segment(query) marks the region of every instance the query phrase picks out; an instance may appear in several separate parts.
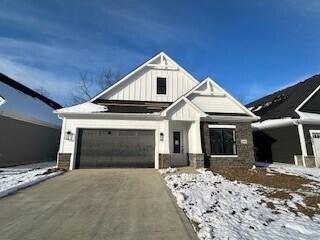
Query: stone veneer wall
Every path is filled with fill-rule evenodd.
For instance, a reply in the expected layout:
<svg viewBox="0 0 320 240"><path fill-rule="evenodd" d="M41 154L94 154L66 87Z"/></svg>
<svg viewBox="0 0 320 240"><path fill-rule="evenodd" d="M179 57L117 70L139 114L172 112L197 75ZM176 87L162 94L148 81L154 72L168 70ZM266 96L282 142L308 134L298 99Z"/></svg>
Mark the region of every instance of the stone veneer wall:
<svg viewBox="0 0 320 240"><path fill-rule="evenodd" d="M255 161L254 156L252 134L251 123L246 122L240 123L239 122L233 123L227 122L229 123L219 122L201 122L201 129L202 149L205 154L204 161L204 166L209 168L220 167L251 167ZM235 133L236 135L236 143L237 157L211 157L211 148L210 143L209 124L228 125L236 125Z"/></svg>
<svg viewBox="0 0 320 240"><path fill-rule="evenodd" d="M71 153L58 153L58 168L63 169L67 171L69 170L70 165Z"/></svg>
<svg viewBox="0 0 320 240"><path fill-rule="evenodd" d="M204 154L198 154L188 153L188 159L189 165L195 168L203 168L204 166ZM171 161L174 161L171 159L172 155L173 154L159 154L159 167L160 169L164 169L170 167L175 167L175 164Z"/></svg>

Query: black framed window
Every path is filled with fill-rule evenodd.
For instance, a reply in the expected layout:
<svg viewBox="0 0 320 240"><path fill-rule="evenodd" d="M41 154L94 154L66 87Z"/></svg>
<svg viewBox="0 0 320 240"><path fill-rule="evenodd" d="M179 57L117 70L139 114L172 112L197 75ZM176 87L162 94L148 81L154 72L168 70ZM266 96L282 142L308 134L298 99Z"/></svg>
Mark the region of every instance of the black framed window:
<svg viewBox="0 0 320 240"><path fill-rule="evenodd" d="M237 155L236 151L235 130L234 128L212 128L211 127L210 132L211 156L212 155Z"/></svg>
<svg viewBox="0 0 320 240"><path fill-rule="evenodd" d="M166 94L166 78L162 78L158 77L157 80L157 94Z"/></svg>

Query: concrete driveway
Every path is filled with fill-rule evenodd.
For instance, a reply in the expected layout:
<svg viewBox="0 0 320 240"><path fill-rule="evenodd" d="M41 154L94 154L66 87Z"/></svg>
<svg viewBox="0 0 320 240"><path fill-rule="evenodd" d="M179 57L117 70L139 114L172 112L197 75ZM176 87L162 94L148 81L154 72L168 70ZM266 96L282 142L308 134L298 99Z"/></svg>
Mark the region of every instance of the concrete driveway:
<svg viewBox="0 0 320 240"><path fill-rule="evenodd" d="M157 171L153 169L101 169L97 170L75 170L58 177L53 178L0 200L0 240L33 240L66 239L70 240L97 239L197 239L193 229L181 210L177 208L167 189Z"/></svg>

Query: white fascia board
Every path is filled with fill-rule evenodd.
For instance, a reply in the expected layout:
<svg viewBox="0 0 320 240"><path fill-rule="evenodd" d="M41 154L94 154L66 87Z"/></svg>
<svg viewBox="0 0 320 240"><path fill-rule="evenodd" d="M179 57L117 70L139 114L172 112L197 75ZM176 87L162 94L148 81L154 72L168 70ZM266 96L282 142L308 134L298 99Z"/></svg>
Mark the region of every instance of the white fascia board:
<svg viewBox="0 0 320 240"><path fill-rule="evenodd" d="M306 112L296 111L296 112L300 117L300 119L308 120L309 119L320 119L320 114Z"/></svg>
<svg viewBox="0 0 320 240"><path fill-rule="evenodd" d="M236 128L236 125L228 125L214 124L210 124L209 123L208 128L227 128L225 129L232 128Z"/></svg>
<svg viewBox="0 0 320 240"><path fill-rule="evenodd" d="M294 126L297 120L297 119L288 118L285 118L281 119L273 119L267 120L260 122L252 123L251 125L253 129L259 130L275 128L290 126Z"/></svg>
<svg viewBox="0 0 320 240"><path fill-rule="evenodd" d="M174 107L179 103L182 101L183 101L194 109L200 116L201 117L205 117L208 115L205 113L196 106L188 99L184 96L182 96L178 99L161 113L162 116L166 116L168 111L172 109Z"/></svg>
<svg viewBox="0 0 320 240"><path fill-rule="evenodd" d="M197 84L200 83L194 77L178 64L171 58L166 54L164 52L160 52L160 53L150 59L141 65L121 79L115 83L105 90L100 93L96 96L91 99L90 102L92 102L116 87L125 81L130 77L144 68L148 66L151 62L159 57L163 57L167 58L174 64L191 79Z"/></svg>
<svg viewBox="0 0 320 240"><path fill-rule="evenodd" d="M121 119L127 119L125 118L132 119L130 118L139 119L157 119L162 120L163 118L164 117L159 114L147 114L127 113L71 113L69 112L65 113L61 113L62 112L58 113L58 115L63 117L70 118L77 118L82 119L80 118L99 119L106 119L110 118Z"/></svg>
<svg viewBox="0 0 320 240"><path fill-rule="evenodd" d="M51 128L57 129L61 129L61 125L58 125L54 124L44 121L33 118L16 113L3 110L1 110L0 113L0 115L17 120L25 122Z"/></svg>
<svg viewBox="0 0 320 240"><path fill-rule="evenodd" d="M118 81L109 87L105 90L100 93L96 96L91 99L90 102L92 102L97 99L103 95L116 87L133 75L145 67L151 62L163 54L161 51L160 53L156 55L135 69Z"/></svg>
<svg viewBox="0 0 320 240"><path fill-rule="evenodd" d="M310 99L315 93L319 91L320 87L320 84L307 98L303 100L295 110L296 113L300 116L299 112L300 113L299 109L307 102L309 101L307 100L311 100Z"/></svg>
<svg viewBox="0 0 320 240"><path fill-rule="evenodd" d="M207 82L207 79L204 80L197 85L184 95L186 97L187 97L196 91L196 90Z"/></svg>
<svg viewBox="0 0 320 240"><path fill-rule="evenodd" d="M203 118L203 120L208 121L218 121L235 122L252 122L256 121L260 119L259 117L243 116L239 116L221 115L207 115L207 117L205 118Z"/></svg>
<svg viewBox="0 0 320 240"><path fill-rule="evenodd" d="M296 119L288 118L285 118L281 119L273 119L267 120L260 122L256 122L251 124L252 128L256 130L270 129L296 125L303 124L319 124L320 126L320 119Z"/></svg>
<svg viewBox="0 0 320 240"><path fill-rule="evenodd" d="M194 77L187 71L177 63L175 62L177 61L175 61L165 53L163 52L160 53L160 54L171 61L172 62L184 73L192 80L195 82L193 83L199 84L199 81Z"/></svg>
<svg viewBox="0 0 320 240"><path fill-rule="evenodd" d="M209 77L208 76L206 80L211 82L214 86L224 93L225 93L228 98L243 110L248 114L253 117L260 119L261 118L257 116L246 108L246 107L233 97L225 90Z"/></svg>
<svg viewBox="0 0 320 240"><path fill-rule="evenodd" d="M193 93L201 86L208 83L208 82L212 83L214 87L215 87L225 94L226 97L228 98L243 110L249 115L255 119L253 120L259 120L260 118L261 117L257 116L249 110L242 104L233 97L225 90L220 86L213 80L209 77L208 77L199 84L192 89L187 93L186 92L185 97L187 97Z"/></svg>

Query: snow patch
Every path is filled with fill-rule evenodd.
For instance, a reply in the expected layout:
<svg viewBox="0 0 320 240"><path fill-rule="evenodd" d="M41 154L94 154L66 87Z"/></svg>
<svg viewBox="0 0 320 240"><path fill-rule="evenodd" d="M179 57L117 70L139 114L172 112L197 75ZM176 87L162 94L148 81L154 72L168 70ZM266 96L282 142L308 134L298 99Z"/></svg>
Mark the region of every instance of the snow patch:
<svg viewBox="0 0 320 240"><path fill-rule="evenodd" d="M16 166L17 167L0 168L0 198L6 196L11 193L18 191L18 190L35 184L63 173L63 171L58 170L51 173L46 173L51 170L55 170L56 166L55 167L56 163L50 162L45 162L41 163L32 164Z"/></svg>
<svg viewBox="0 0 320 240"><path fill-rule="evenodd" d="M257 166L266 167L267 167L267 171L271 174L275 172L290 175L298 176L309 179L313 181L315 181L320 182L320 169L318 168L308 168L300 166L286 164L282 164L278 163L274 164L256 163Z"/></svg>
<svg viewBox="0 0 320 240"><path fill-rule="evenodd" d="M231 181L226 179L220 175L214 174L210 171L200 170L200 174L179 174L169 175L164 178L168 186L176 198L178 206L183 209L189 219L198 226L196 228L199 239L255 239L259 240L270 239L320 239L320 233L319 228L320 220L320 215L315 215L312 219L302 214L297 215L293 213L278 199L270 199L260 193L261 186L253 184L248 185L235 181ZM268 207L268 202L273 204L274 208ZM292 196L298 201L300 201L299 196ZM293 200L289 205L295 207Z"/></svg>
<svg viewBox="0 0 320 240"><path fill-rule="evenodd" d="M92 113L103 112L108 111L108 108L105 106L103 106L89 102L86 102L84 103L70 107L60 109L55 111L57 113Z"/></svg>
<svg viewBox="0 0 320 240"><path fill-rule="evenodd" d="M169 173L173 173L177 171L177 169L176 168L172 168L170 167L166 169L160 169L159 171L161 175L168 174Z"/></svg>

